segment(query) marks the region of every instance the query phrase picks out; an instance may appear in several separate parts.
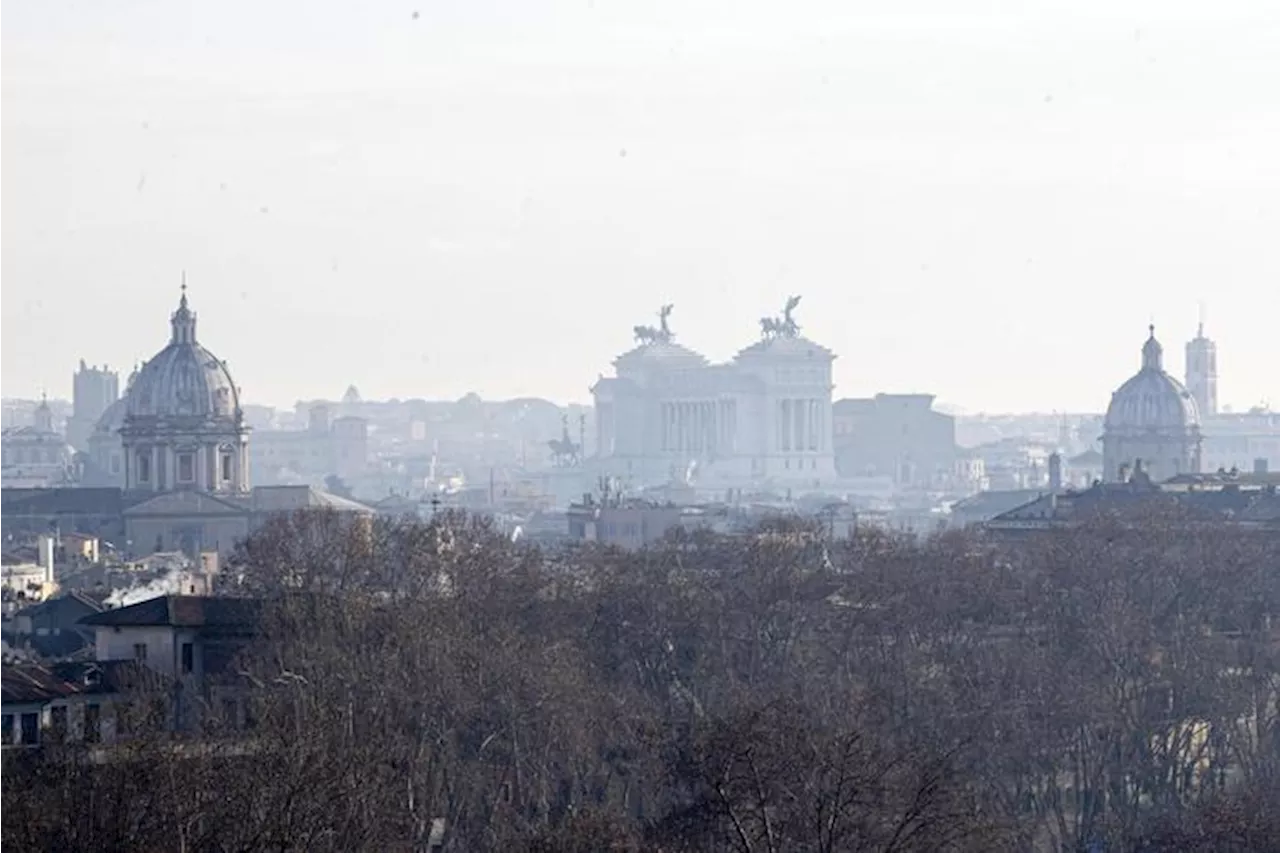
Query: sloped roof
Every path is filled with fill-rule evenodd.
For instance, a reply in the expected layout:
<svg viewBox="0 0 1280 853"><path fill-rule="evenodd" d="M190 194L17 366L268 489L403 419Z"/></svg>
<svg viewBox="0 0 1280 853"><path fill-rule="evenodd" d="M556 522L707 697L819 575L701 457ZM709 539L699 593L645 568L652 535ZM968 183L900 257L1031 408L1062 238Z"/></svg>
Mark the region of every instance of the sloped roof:
<svg viewBox="0 0 1280 853"><path fill-rule="evenodd" d="M1103 454L1095 449L1091 448L1083 452L1067 459L1068 465L1101 465L1104 459Z"/></svg>
<svg viewBox="0 0 1280 853"><path fill-rule="evenodd" d="M129 502L121 489L114 487L94 488L6 488L0 491L0 502L4 514L44 516L54 514L77 515L118 515Z"/></svg>
<svg viewBox="0 0 1280 853"><path fill-rule="evenodd" d="M993 517L1033 502L1044 494L1044 489L1019 489L1017 490L996 490L980 492L957 502L952 508L953 513L959 512L965 514L977 516Z"/></svg>
<svg viewBox="0 0 1280 853"><path fill-rule="evenodd" d="M256 486L252 494L252 509L257 512L291 512L304 509L327 508L339 511L371 513L376 512L373 508L350 499L343 498L307 485Z"/></svg>
<svg viewBox="0 0 1280 853"><path fill-rule="evenodd" d="M56 674L46 666L31 664L5 665L0 669L0 694L5 703L27 703L42 702L81 692L80 686Z"/></svg>
<svg viewBox="0 0 1280 853"><path fill-rule="evenodd" d="M173 515L177 516L200 515L244 515L247 511L247 507L233 500L202 492L187 490L162 493L134 505L124 510L125 515L138 516Z"/></svg>
<svg viewBox="0 0 1280 853"><path fill-rule="evenodd" d="M67 662L49 665L35 664L4 665L0 670L0 680L4 703L28 704L40 703L76 695L98 695L116 692L130 686L158 681L159 675L144 668L134 661L97 661L91 662Z"/></svg>
<svg viewBox="0 0 1280 853"><path fill-rule="evenodd" d="M99 600L77 590L72 590L56 597L41 602L22 609L18 614L34 618L40 618L47 611L53 611L74 604L78 604L93 612L99 612L105 609L105 605Z"/></svg>
<svg viewBox="0 0 1280 853"><path fill-rule="evenodd" d="M221 627L249 628L256 624L261 606L259 601L251 599L205 596L168 595L155 598L122 608L108 610L85 617L80 624L95 626L116 626Z"/></svg>

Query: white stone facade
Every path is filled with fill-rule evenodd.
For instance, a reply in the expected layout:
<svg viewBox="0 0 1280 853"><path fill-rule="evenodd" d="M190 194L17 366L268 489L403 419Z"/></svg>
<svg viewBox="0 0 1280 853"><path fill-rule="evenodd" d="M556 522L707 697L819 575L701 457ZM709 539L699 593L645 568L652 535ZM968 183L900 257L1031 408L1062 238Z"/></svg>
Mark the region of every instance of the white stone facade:
<svg viewBox="0 0 1280 853"><path fill-rule="evenodd" d="M636 329L643 342L614 361L615 377L602 377L592 389L596 411L596 459L601 473L634 487L686 480L709 489L766 486L804 491L830 486L836 477L832 444L832 363L835 356L827 349L803 337L789 318L758 342L744 349L728 364L712 364L696 352L673 342L669 331ZM654 335L646 340L640 333L647 331Z"/></svg>

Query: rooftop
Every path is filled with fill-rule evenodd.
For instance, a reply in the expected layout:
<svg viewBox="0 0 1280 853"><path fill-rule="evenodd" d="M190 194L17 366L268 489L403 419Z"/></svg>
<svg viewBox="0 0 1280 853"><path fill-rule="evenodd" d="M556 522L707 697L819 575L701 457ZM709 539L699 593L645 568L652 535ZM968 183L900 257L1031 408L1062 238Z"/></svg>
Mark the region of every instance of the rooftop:
<svg viewBox="0 0 1280 853"><path fill-rule="evenodd" d="M260 602L253 599L180 595L170 595L155 598L125 607L93 614L81 620L81 624L93 626L134 627L143 626L249 628L256 624L260 611Z"/></svg>

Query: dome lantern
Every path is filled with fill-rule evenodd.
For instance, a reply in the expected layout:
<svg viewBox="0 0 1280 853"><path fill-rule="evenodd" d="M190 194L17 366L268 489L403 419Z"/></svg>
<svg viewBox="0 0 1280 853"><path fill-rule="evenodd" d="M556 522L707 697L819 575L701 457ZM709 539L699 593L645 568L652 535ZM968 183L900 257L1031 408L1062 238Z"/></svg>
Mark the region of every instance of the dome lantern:
<svg viewBox="0 0 1280 853"><path fill-rule="evenodd" d="M1149 327L1149 336L1142 349L1142 369L1147 370L1153 370L1160 371L1164 369L1162 361L1163 351L1162 347L1154 335L1154 323Z"/></svg>
<svg viewBox="0 0 1280 853"><path fill-rule="evenodd" d="M196 344L196 314L189 309L187 297L187 288L184 271L182 278L180 302L178 308L171 316L172 337L171 344Z"/></svg>

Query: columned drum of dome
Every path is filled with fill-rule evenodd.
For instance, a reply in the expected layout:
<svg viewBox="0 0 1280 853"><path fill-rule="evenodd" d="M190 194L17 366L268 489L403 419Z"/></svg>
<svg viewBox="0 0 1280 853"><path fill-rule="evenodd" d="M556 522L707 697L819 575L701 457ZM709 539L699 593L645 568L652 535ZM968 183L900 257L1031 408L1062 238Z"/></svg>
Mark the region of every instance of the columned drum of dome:
<svg viewBox="0 0 1280 853"><path fill-rule="evenodd" d="M1142 349L1142 368L1114 392L1105 417L1103 438L1104 476L1109 481L1125 480L1124 473L1140 466L1156 482L1182 474L1199 472L1202 440L1198 407L1190 392L1163 369L1163 351L1151 326L1149 336Z"/></svg>
<svg viewBox="0 0 1280 853"><path fill-rule="evenodd" d="M142 365L126 394L123 424L119 431L122 441L125 485L127 489L146 491L194 490L217 493L241 493L249 491L247 436L238 390L224 363L197 342L196 315L189 307L184 285L178 308L172 315L170 343Z"/></svg>

